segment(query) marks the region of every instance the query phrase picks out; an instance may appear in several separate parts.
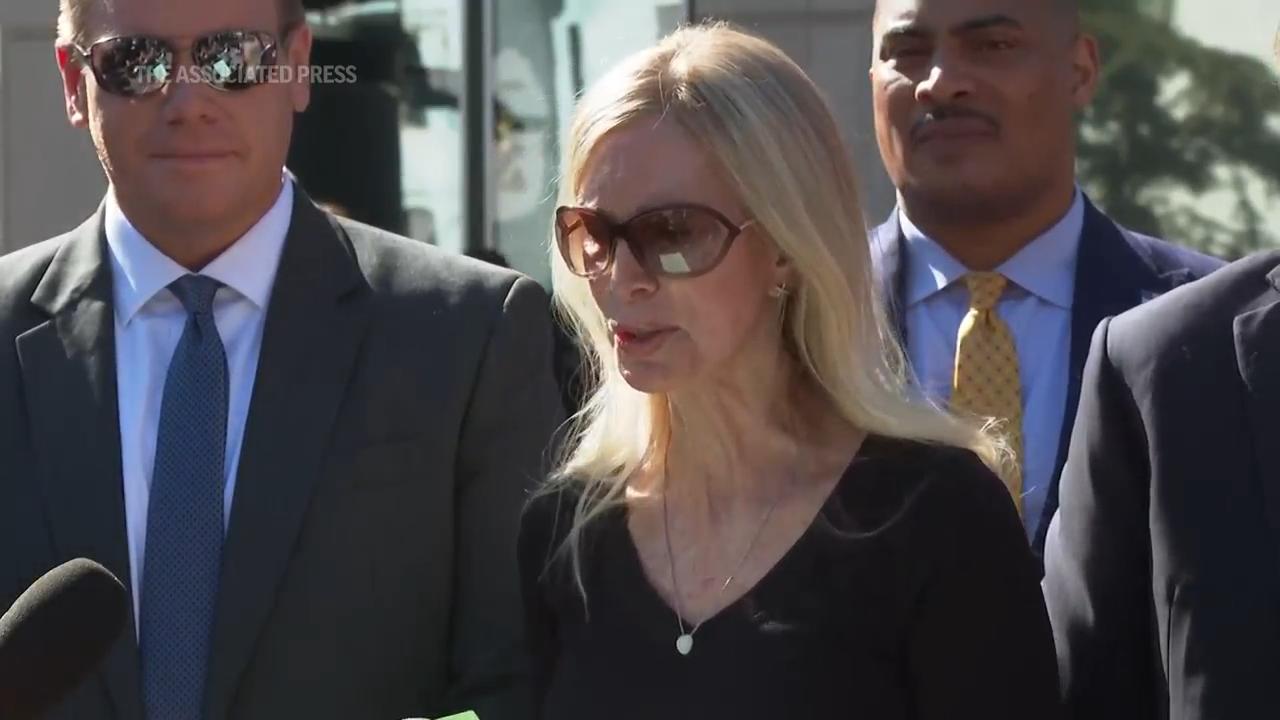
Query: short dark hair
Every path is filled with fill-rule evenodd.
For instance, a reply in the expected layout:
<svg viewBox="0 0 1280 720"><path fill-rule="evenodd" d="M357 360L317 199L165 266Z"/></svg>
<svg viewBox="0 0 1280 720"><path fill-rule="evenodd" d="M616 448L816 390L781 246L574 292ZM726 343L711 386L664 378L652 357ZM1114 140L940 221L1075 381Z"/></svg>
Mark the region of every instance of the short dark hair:
<svg viewBox="0 0 1280 720"><path fill-rule="evenodd" d="M57 38L60 43L70 42L80 47L88 45L92 39L88 37L88 18L94 3L103 0L59 0L59 11L57 23ZM281 19L281 29L293 26L305 19L305 9L303 0L277 0Z"/></svg>
<svg viewBox="0 0 1280 720"><path fill-rule="evenodd" d="M1079 0L1049 0L1058 12L1075 20L1079 19L1081 11ZM873 26L877 20L880 12L880 0L876 0L873 18Z"/></svg>

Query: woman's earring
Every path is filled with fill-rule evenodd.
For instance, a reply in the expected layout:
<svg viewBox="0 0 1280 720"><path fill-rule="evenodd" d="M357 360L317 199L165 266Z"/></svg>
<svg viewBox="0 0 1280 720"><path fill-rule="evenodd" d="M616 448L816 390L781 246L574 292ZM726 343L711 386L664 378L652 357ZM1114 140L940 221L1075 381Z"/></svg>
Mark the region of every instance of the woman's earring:
<svg viewBox="0 0 1280 720"><path fill-rule="evenodd" d="M789 288L787 287L785 283L780 283L771 288L768 294L771 297L778 300L782 300L787 298L790 292Z"/></svg>

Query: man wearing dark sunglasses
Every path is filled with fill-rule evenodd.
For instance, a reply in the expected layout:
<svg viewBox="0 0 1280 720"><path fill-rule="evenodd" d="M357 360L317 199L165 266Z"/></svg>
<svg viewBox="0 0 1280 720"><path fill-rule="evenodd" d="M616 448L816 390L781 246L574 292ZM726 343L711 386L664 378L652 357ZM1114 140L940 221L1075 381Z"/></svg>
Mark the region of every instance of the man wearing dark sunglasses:
<svg viewBox="0 0 1280 720"><path fill-rule="evenodd" d="M1090 102L1100 74L1096 42L1081 30L1077 0L878 0L871 77L878 143L900 201L890 220L874 232L884 294L893 308L914 370L926 393L958 410L1000 420L1017 458L1018 473L1009 482L1035 553L1042 556L1046 530L1057 506L1057 484L1065 458L1090 337L1099 321L1215 269L1217 261L1120 227L1094 206L1075 183L1075 115Z"/></svg>
<svg viewBox="0 0 1280 720"><path fill-rule="evenodd" d="M111 187L100 209L76 230L0 259L0 608L51 566L80 555L105 564L132 592L130 623L97 673L47 717L83 720L150 720L439 717L474 709L486 720L528 717L515 560L516 529L527 486L540 479L545 450L564 413L551 369L551 333L545 293L525 277L323 213L283 169L295 114L308 106L310 36L299 0L63 0L57 55L70 122L89 131Z"/></svg>

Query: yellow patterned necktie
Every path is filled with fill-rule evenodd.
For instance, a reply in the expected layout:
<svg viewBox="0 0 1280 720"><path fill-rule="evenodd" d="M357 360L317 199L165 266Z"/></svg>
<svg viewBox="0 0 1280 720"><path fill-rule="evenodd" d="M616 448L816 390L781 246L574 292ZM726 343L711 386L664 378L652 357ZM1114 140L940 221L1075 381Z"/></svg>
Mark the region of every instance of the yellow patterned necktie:
<svg viewBox="0 0 1280 720"><path fill-rule="evenodd" d="M970 307L959 328L952 389L951 406L956 410L1003 421L1001 428L1015 456L1015 463L1006 482L1021 515L1022 511L1022 467L1023 453L1021 385L1018 360L1012 332L996 311L996 305L1007 285L1007 279L998 272L969 273L964 279L970 294Z"/></svg>

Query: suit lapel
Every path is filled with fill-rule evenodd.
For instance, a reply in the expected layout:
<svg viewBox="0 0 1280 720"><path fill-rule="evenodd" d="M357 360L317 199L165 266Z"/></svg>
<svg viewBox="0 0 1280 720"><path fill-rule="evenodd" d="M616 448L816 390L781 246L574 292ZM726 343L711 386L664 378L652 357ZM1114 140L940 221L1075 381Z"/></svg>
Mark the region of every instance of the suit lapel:
<svg viewBox="0 0 1280 720"><path fill-rule="evenodd" d="M1276 412L1280 404L1280 268L1275 268L1268 277L1269 287L1254 309L1235 318L1234 333L1239 370L1246 386L1253 445L1258 468L1257 477L1262 486L1265 513L1271 526L1273 539L1280 551L1280 441L1280 415Z"/></svg>
<svg viewBox="0 0 1280 720"><path fill-rule="evenodd" d="M904 244L898 213L896 208L888 220L872 232L872 255L876 280L887 319L905 353L907 346L907 327L905 313L906 274Z"/></svg>
<svg viewBox="0 0 1280 720"><path fill-rule="evenodd" d="M1066 459L1080 395L1083 372L1094 332L1103 319L1122 313L1186 281L1191 274L1184 270L1162 275L1145 260L1118 226L1085 198L1085 219L1078 251L1072 314L1067 393L1056 459L1046 500L1033 542L1037 556L1042 554L1048 526L1058 506L1058 491L1060 476Z"/></svg>
<svg viewBox="0 0 1280 720"><path fill-rule="evenodd" d="M293 216L271 298L243 446L224 555L205 706L207 720L221 720L229 715L238 682L250 660L254 645L270 613L297 538L361 342L369 316L369 293L348 241L297 187Z"/></svg>
<svg viewBox="0 0 1280 720"><path fill-rule="evenodd" d="M1120 228L1085 198L1085 217L1078 252L1072 315L1067 394L1057 456L1044 508L1035 532L1033 547L1038 555L1042 552L1048 525L1057 508L1058 483L1066 457L1078 402L1083 371L1094 330L1104 318L1121 313L1189 280L1191 275L1187 269L1161 274L1146 260ZM889 220L874 231L873 240L878 283L891 321L905 350L908 336L904 307L906 275L906 259L900 221L896 209Z"/></svg>
<svg viewBox="0 0 1280 720"><path fill-rule="evenodd" d="M99 562L119 578L127 589L131 586L123 492L116 379L112 285L100 212L71 234L55 256L31 301L51 316L49 320L18 337L17 344L34 447L45 471L39 479L57 555L62 560L85 556ZM130 622L104 661L102 676L120 719L141 718L138 658L131 601Z"/></svg>

